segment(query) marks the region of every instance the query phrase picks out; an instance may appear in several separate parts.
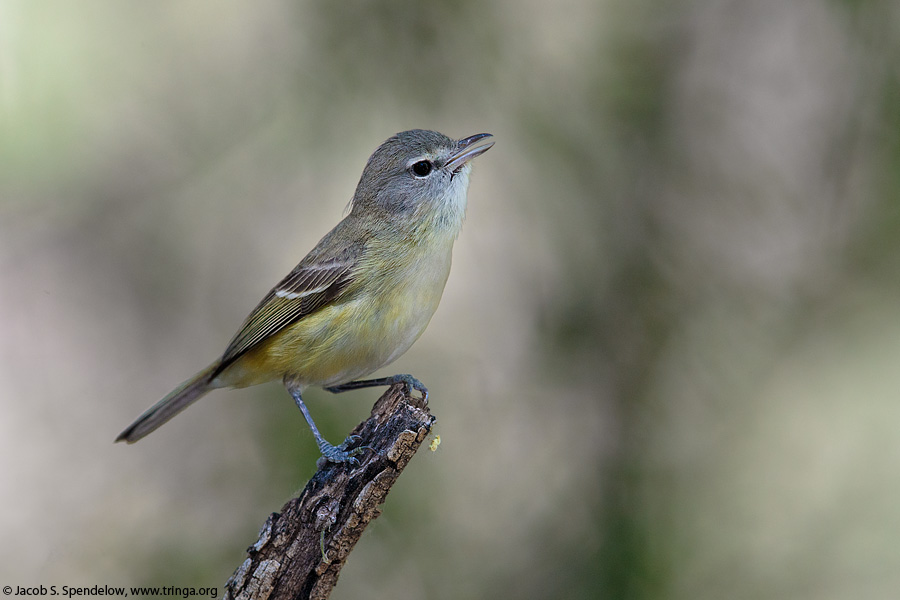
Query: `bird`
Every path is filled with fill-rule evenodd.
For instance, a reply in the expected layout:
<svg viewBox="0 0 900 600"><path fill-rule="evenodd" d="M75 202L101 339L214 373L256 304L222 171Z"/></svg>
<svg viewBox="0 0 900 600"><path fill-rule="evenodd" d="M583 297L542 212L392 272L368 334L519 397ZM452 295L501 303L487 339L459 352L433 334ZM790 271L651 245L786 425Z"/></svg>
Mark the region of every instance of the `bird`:
<svg viewBox="0 0 900 600"><path fill-rule="evenodd" d="M337 446L323 438L301 396L308 387L320 387L334 394L353 389L401 383L417 391L427 400L428 388L409 373L371 379L360 379L400 358L423 333L436 310L450 272L452 249L464 221L472 159L493 148L492 134L482 133L455 140L435 131L416 129L393 134L372 153L364 168L345 217L257 304L219 357L143 413L115 439L131 443L142 439L212 390L220 388L241 388L280 379L307 421L324 461L358 463L359 448L349 449L359 438L350 436Z"/></svg>

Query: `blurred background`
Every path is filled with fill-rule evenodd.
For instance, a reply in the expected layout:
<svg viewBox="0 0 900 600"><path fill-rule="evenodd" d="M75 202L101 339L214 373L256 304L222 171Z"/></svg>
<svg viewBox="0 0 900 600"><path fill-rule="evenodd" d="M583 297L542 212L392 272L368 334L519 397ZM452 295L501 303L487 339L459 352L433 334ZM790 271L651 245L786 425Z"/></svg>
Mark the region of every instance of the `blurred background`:
<svg viewBox="0 0 900 600"><path fill-rule="evenodd" d="M220 591L262 525L312 474L317 453L299 411L279 384L215 393L136 446L112 445L114 437L142 411L219 354L250 309L342 216L369 153L396 131L429 127L456 138L484 131L496 135L496 147L475 162L467 218L441 307L419 343L384 373L411 372L429 385L441 447L416 456L344 568L333 598L896 599L900 583L900 3L826 0L690 1L613 0L388 2L307 0L224 3L211 0L143 3L0 0L0 562L0 585L217 585ZM337 441L368 414L378 389L333 396L317 390L306 398L327 438Z"/></svg>

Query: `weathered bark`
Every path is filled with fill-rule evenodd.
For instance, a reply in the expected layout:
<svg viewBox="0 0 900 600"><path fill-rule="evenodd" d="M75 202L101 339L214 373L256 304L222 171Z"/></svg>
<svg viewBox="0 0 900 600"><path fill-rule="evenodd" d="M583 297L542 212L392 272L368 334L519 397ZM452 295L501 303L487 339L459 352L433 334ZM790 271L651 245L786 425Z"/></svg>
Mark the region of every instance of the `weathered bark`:
<svg viewBox="0 0 900 600"><path fill-rule="evenodd" d="M248 549L249 556L225 584L224 600L324 599L328 597L348 556L370 521L380 514L380 508L391 487L429 432L435 419L421 401L406 394L404 384L391 386L375 403L370 417L351 432L362 437L358 445L372 448L359 454L360 465L323 463L298 497L287 502L278 513L271 514L263 526L257 542Z"/></svg>

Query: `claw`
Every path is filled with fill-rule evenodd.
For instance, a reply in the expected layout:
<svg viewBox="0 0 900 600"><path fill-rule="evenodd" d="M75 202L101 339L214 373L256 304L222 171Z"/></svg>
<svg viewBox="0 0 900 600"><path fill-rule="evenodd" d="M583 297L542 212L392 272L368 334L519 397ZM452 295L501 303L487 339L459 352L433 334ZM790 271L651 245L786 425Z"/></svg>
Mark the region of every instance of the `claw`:
<svg viewBox="0 0 900 600"><path fill-rule="evenodd" d="M346 451L348 447L358 442L362 439L360 435L350 435L337 447L339 450Z"/></svg>
<svg viewBox="0 0 900 600"><path fill-rule="evenodd" d="M405 374L401 375L397 375L392 378L395 382L401 382L405 384L408 392L412 390L420 392L422 404L427 404L428 395L428 391L425 385L420 381L411 375Z"/></svg>
<svg viewBox="0 0 900 600"><path fill-rule="evenodd" d="M341 463L349 463L354 466L358 466L360 463L356 455L362 451L362 448L355 448L348 451L348 447L360 440L360 436L352 435L346 438L339 446L335 446L323 440L319 444L319 449L322 455L320 460L325 460L326 462Z"/></svg>

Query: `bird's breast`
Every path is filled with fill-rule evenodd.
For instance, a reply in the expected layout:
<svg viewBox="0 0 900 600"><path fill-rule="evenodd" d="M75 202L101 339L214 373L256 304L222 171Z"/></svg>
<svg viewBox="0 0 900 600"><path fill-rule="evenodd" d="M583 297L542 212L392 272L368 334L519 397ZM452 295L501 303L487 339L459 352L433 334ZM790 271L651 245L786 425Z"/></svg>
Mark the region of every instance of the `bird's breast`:
<svg viewBox="0 0 900 600"><path fill-rule="evenodd" d="M437 253L428 253L405 260L381 261L384 267L379 271L374 263L363 268L372 277L341 299L304 317L249 351L223 374L231 380L230 384L241 387L288 376L307 386L328 387L363 377L392 362L408 350L424 331L438 306L450 269L450 251Z"/></svg>

